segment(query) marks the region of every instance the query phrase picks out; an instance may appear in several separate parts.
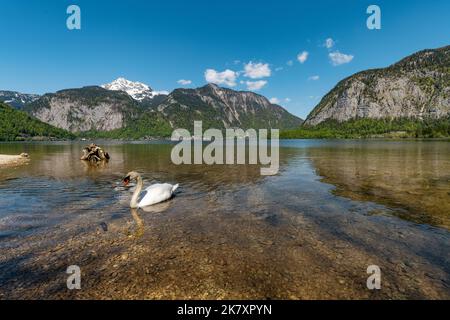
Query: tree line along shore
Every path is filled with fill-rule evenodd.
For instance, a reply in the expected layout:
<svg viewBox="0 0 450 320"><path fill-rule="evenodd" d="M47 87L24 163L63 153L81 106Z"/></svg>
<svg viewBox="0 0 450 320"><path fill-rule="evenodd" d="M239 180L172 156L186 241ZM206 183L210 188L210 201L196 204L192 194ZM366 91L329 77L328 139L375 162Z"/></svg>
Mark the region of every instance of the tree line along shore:
<svg viewBox="0 0 450 320"><path fill-rule="evenodd" d="M371 138L450 138L450 116L438 119L409 119L405 118L393 119L372 119L366 118L354 119L344 122L338 122L334 120L327 120L315 126L308 126L304 125L292 130L280 130L280 139L348 139ZM0 102L0 141L28 141L51 140L101 139L133 140L145 140L170 138L172 132L171 128L154 127L143 121L132 127L127 127L110 131L94 131L74 133L44 123L24 112L15 109Z"/></svg>

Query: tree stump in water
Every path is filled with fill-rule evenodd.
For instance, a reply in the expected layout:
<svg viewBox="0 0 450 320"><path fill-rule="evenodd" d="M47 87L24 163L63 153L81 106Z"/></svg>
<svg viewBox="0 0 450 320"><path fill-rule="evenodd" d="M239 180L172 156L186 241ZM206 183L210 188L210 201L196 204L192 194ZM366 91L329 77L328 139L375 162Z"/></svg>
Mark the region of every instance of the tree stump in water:
<svg viewBox="0 0 450 320"><path fill-rule="evenodd" d="M110 158L109 154L106 152L100 147L93 143L88 146L82 149L83 155L81 158L81 160L93 162L106 161L108 161Z"/></svg>

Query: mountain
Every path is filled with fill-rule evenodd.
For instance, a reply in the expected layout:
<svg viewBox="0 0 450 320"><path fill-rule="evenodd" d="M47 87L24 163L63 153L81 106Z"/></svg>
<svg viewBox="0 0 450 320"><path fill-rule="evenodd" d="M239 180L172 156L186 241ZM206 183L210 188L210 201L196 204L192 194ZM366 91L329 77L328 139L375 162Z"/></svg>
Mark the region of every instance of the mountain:
<svg viewBox="0 0 450 320"><path fill-rule="evenodd" d="M143 83L130 81L121 77L108 84L100 86L108 90L117 91L123 91L130 95L134 99L141 102L144 101L152 100L157 97L160 98L157 100L161 101L161 97L167 96L168 92L164 91L154 91L147 85Z"/></svg>
<svg viewBox="0 0 450 320"><path fill-rule="evenodd" d="M445 117L450 114L450 45L442 48L420 51L386 68L369 70L358 73L339 82L336 87L328 93L306 118L305 125L316 125L327 120L336 120L340 122L361 118L376 119L398 119L402 118L415 119L437 119Z"/></svg>
<svg viewBox="0 0 450 320"><path fill-rule="evenodd" d="M32 117L26 113L15 109L7 104L0 102L0 141L28 140L33 138L50 139L68 139L73 138L72 134L66 131L42 122Z"/></svg>
<svg viewBox="0 0 450 320"><path fill-rule="evenodd" d="M168 120L173 128L181 128L192 129L195 120L203 120L203 128L215 128L220 129L238 127L243 129L254 128L280 128L285 129L298 127L302 123L301 119L287 112L285 109L278 105L270 103L268 99L252 92L238 91L219 87L214 84L209 84L203 87L195 89L176 89L165 98L154 110L161 113Z"/></svg>
<svg viewBox="0 0 450 320"><path fill-rule="evenodd" d="M125 92L121 91L112 91L96 86L82 87L84 88L62 90L55 93L45 94L37 100L27 105L24 110L40 120L56 127L64 129L72 132L95 131L108 131L124 127L129 119L137 116L140 111L138 102Z"/></svg>
<svg viewBox="0 0 450 320"><path fill-rule="evenodd" d="M0 91L0 102L3 102L17 109L22 109L25 105L30 103L38 99L40 95L32 94L26 94L18 92L12 91Z"/></svg>
<svg viewBox="0 0 450 320"><path fill-rule="evenodd" d="M196 89L177 89L168 95L154 95L153 99L145 98L136 101L122 86L123 90L107 89L96 86L92 86L75 89L69 89L43 95L38 99L25 106L24 110L41 121L74 133L81 132L90 132L99 136L101 131L112 133L100 135L120 138L136 138L152 136L167 136L176 128L192 129L195 120L202 120L204 128L215 128L219 129L237 127L245 129L250 128L275 128L286 129L298 127L302 120L290 114L280 106L271 103L264 97L251 92L243 92L222 88L212 84ZM137 90L132 92L137 95Z"/></svg>

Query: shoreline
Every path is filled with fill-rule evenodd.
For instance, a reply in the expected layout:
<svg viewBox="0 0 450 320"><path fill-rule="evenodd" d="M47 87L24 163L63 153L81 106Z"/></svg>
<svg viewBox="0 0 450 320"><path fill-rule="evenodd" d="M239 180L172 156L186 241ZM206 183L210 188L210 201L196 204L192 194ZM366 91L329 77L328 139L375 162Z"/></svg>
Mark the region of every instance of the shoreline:
<svg viewBox="0 0 450 320"><path fill-rule="evenodd" d="M86 143L90 141L100 141L123 142L156 142L160 141L169 142L179 142L177 141L173 141L169 138L159 137L153 137L155 138L137 139L125 139L103 138L87 138L84 140L79 138L73 139L44 139L36 140L32 139L26 140L0 140L0 144L17 143L34 143L63 142L77 142ZM397 141L450 141L450 137L434 138L425 138L403 137L405 138L397 137L372 137L350 138L344 138L334 137L324 138L316 137L312 138L308 137L300 137L296 138L279 138L280 141L308 140L329 140L352 141ZM210 141L202 141L205 142L212 142Z"/></svg>
<svg viewBox="0 0 450 320"><path fill-rule="evenodd" d="M23 164L29 161L28 155L27 154L15 155L8 155L0 154L0 166L4 166L19 165Z"/></svg>

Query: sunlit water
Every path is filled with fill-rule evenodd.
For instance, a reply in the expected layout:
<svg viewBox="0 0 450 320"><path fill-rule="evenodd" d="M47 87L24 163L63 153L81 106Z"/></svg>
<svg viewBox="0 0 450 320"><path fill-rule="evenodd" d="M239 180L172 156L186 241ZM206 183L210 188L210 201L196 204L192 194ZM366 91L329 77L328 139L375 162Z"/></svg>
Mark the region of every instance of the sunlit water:
<svg viewBox="0 0 450 320"><path fill-rule="evenodd" d="M173 165L170 159L172 144L164 142L140 143L101 143L113 158L105 165L93 166L79 160L83 143L22 143L0 144L0 154L30 153L31 160L28 164L0 169L0 298L291 298L450 298L450 266L450 146L449 142L413 141L282 141L280 149L280 170L278 176L260 176L260 167L255 165ZM131 211L128 204L133 190L121 186L121 178L130 170L141 172L146 185L156 182L180 183L180 188L173 199L145 210ZM69 291L66 286L66 267L78 264L83 271L83 290ZM382 290L367 290L367 266L379 265L383 273Z"/></svg>

